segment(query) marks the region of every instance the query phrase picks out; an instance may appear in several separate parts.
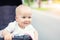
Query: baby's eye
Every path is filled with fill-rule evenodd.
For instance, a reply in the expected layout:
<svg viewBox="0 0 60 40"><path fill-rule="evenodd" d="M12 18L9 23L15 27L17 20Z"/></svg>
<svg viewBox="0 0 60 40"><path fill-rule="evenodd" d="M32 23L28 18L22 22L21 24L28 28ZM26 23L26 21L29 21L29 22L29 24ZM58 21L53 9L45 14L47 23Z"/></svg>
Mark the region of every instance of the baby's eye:
<svg viewBox="0 0 60 40"><path fill-rule="evenodd" d="M27 17L30 18L32 17Z"/></svg>
<svg viewBox="0 0 60 40"><path fill-rule="evenodd" d="M26 18L24 15L22 18Z"/></svg>

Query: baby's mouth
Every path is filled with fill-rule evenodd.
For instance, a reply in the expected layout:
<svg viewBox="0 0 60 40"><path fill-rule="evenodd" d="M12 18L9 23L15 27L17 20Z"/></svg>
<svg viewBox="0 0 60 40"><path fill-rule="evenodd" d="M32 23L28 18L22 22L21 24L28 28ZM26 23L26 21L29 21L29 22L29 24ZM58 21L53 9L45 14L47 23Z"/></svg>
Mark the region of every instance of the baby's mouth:
<svg viewBox="0 0 60 40"><path fill-rule="evenodd" d="M26 24L30 24L27 22L23 23Z"/></svg>

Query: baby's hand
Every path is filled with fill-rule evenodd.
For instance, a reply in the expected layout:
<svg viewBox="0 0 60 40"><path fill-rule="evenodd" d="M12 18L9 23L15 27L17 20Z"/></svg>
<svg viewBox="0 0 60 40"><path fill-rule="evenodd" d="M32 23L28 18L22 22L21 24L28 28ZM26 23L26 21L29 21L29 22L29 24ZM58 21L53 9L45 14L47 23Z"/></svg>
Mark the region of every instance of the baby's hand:
<svg viewBox="0 0 60 40"><path fill-rule="evenodd" d="M12 40L12 35L10 34L8 34L4 36L4 40Z"/></svg>
<svg viewBox="0 0 60 40"><path fill-rule="evenodd" d="M8 31L7 30L3 30L2 33L2 34L4 38L4 40L12 40L13 36L13 34L12 34Z"/></svg>

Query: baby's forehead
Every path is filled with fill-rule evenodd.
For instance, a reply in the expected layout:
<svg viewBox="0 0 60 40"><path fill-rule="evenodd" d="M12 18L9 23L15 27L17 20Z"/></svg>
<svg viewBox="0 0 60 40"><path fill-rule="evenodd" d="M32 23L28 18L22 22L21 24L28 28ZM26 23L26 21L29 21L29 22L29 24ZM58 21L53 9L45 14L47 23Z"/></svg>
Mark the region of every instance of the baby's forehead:
<svg viewBox="0 0 60 40"><path fill-rule="evenodd" d="M16 16L32 16L32 13L21 13Z"/></svg>

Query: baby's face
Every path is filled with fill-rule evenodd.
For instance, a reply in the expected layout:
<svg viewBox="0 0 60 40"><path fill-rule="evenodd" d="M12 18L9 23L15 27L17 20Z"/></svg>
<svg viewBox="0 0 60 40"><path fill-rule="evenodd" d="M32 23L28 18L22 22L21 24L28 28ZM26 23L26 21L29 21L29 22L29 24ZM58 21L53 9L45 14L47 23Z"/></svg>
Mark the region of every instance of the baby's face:
<svg viewBox="0 0 60 40"><path fill-rule="evenodd" d="M19 13L16 19L16 20L18 23L20 27L24 27L30 24L31 22L32 13L30 12L26 12L28 11L22 12L21 10L20 15Z"/></svg>

